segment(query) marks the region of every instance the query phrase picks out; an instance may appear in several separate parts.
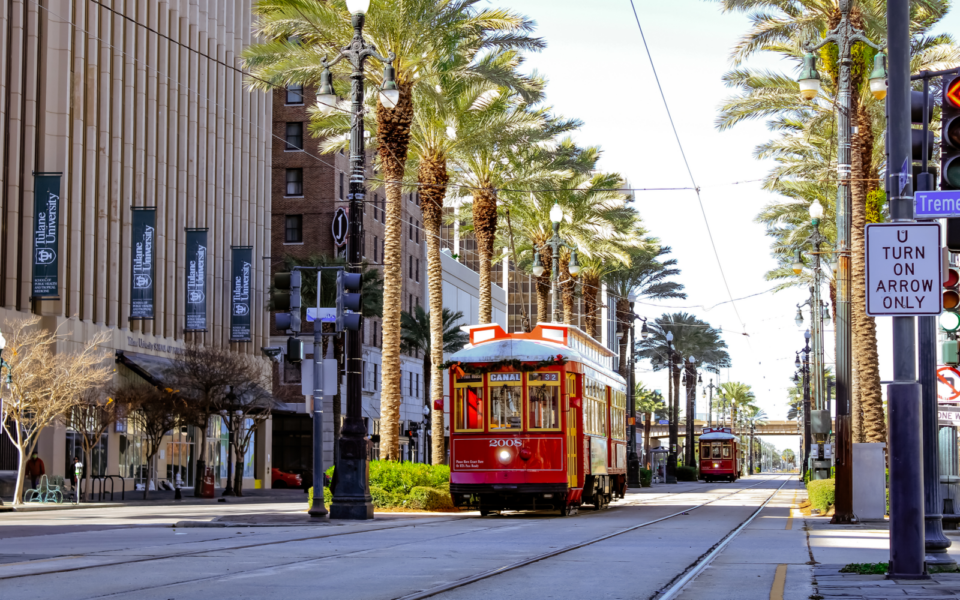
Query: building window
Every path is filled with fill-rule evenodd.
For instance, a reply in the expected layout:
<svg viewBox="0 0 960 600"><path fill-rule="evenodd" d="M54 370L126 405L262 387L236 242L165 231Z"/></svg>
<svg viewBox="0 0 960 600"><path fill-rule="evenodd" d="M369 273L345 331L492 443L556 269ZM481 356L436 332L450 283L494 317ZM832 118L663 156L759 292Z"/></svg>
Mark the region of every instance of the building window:
<svg viewBox="0 0 960 600"><path fill-rule="evenodd" d="M299 122L291 122L286 124L286 150L291 151L303 151L303 123Z"/></svg>
<svg viewBox="0 0 960 600"><path fill-rule="evenodd" d="M385 240L381 240L381 256L383 261L385 262Z"/></svg>
<svg viewBox="0 0 960 600"><path fill-rule="evenodd" d="M285 220L285 243L302 243L302 215L286 215Z"/></svg>
<svg viewBox="0 0 960 600"><path fill-rule="evenodd" d="M379 378L379 365L375 363L374 366L374 388L375 392L378 388Z"/></svg>
<svg viewBox="0 0 960 600"><path fill-rule="evenodd" d="M419 206L421 205L421 199L420 194L418 191L416 194L416 205Z"/></svg>
<svg viewBox="0 0 960 600"><path fill-rule="evenodd" d="M409 278L413 279L414 275L413 270L413 256L411 255L412 256L408 256L408 278Z"/></svg>
<svg viewBox="0 0 960 600"><path fill-rule="evenodd" d="M377 236L374 236L373 247L374 257L374 263L379 263L379 256L378 258L379 250L379 241Z"/></svg>
<svg viewBox="0 0 960 600"><path fill-rule="evenodd" d="M292 84L287 87L286 96L286 103L289 105L303 105L303 85Z"/></svg>
<svg viewBox="0 0 960 600"><path fill-rule="evenodd" d="M379 221L379 211L378 196L376 193L373 195L373 199L374 211L373 216L374 220Z"/></svg>
<svg viewBox="0 0 960 600"><path fill-rule="evenodd" d="M366 240L366 236L362 234L361 239L361 254L364 259L366 256L365 248Z"/></svg>
<svg viewBox="0 0 960 600"><path fill-rule="evenodd" d="M412 217L410 217L409 222L409 231L408 236L411 241L414 239L414 221Z"/></svg>
<svg viewBox="0 0 960 600"><path fill-rule="evenodd" d="M296 169L286 169L286 196L303 196L303 170L298 168Z"/></svg>
<svg viewBox="0 0 960 600"><path fill-rule="evenodd" d="M340 171L339 176L339 198L342 202L344 199L344 173Z"/></svg>
<svg viewBox="0 0 960 600"><path fill-rule="evenodd" d="M417 228L415 234L415 240L418 245L420 244L420 229L422 225L418 220L417 224Z"/></svg>
<svg viewBox="0 0 960 600"><path fill-rule="evenodd" d="M386 196L384 196L381 200L381 208L382 222L386 223L385 222L385 214L386 200Z"/></svg>
<svg viewBox="0 0 960 600"><path fill-rule="evenodd" d="M419 297L416 297L415 299L417 308L418 307L420 307Z"/></svg>
<svg viewBox="0 0 960 600"><path fill-rule="evenodd" d="M416 258L416 268L415 272L416 280L419 284L420 280L420 260Z"/></svg>

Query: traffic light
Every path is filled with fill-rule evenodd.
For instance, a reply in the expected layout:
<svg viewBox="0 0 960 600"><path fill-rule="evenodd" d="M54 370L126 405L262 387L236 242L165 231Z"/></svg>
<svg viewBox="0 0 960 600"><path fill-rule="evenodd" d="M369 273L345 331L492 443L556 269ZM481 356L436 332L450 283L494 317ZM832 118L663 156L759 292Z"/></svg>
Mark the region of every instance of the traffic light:
<svg viewBox="0 0 960 600"><path fill-rule="evenodd" d="M941 190L955 190L960 189L960 76L954 76L944 75L943 80L942 115L941 120L941 185Z"/></svg>
<svg viewBox="0 0 960 600"><path fill-rule="evenodd" d="M940 316L939 320L941 328L948 332L954 332L960 329L960 288L960 271L956 268L951 267L947 269L945 280L943 284L942 299L943 297L943 311Z"/></svg>
<svg viewBox="0 0 960 600"><path fill-rule="evenodd" d="M413 438L418 436L419 423L411 421L407 429L403 431L403 435L407 437Z"/></svg>
<svg viewBox="0 0 960 600"><path fill-rule="evenodd" d="M935 137L929 129L929 124L932 120L934 101L933 96L928 93L927 104L928 127L924 132L922 128L924 111L923 92L919 91L911 91L911 122L922 127L911 129L911 136L912 162L921 163L912 167L915 190L932 191L935 187L935 178L936 168L930 165L933 158ZM927 175L922 175L922 164L924 140L926 144L928 163Z"/></svg>
<svg viewBox="0 0 960 600"><path fill-rule="evenodd" d="M276 313L276 324L278 329L282 331L292 331L298 334L301 330L301 275L300 270L286 273L275 273L274 278L274 288L271 292L271 299L274 311L280 311Z"/></svg>
<svg viewBox="0 0 960 600"><path fill-rule="evenodd" d="M303 341L296 337L289 337L287 341L287 361L291 363L298 363L303 361Z"/></svg>
<svg viewBox="0 0 960 600"><path fill-rule="evenodd" d="M350 273L343 271L338 271L337 278L337 294L336 298L337 330L359 331L362 323L361 308L361 281L362 275L358 273Z"/></svg>

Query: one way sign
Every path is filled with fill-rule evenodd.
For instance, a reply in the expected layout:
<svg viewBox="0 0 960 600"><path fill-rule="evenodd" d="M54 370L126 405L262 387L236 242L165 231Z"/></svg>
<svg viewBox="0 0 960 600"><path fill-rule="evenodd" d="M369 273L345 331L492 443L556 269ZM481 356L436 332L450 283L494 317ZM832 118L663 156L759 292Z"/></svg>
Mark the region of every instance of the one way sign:
<svg viewBox="0 0 960 600"><path fill-rule="evenodd" d="M866 313L871 316L928 316L939 315L942 311L941 284L943 280L940 240L940 223L902 223L870 224L866 226Z"/></svg>

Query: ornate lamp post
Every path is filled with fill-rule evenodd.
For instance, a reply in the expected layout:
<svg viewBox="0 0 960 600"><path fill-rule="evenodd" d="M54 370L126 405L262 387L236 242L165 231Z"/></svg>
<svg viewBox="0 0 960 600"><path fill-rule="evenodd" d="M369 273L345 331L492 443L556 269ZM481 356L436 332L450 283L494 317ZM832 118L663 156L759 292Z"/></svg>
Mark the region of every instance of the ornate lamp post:
<svg viewBox="0 0 960 600"><path fill-rule="evenodd" d="M554 322L559 322L558 297L557 289L559 265L559 248L567 248L572 252L568 268L571 275L575 277L579 274L580 268L577 257L577 248L569 244L559 236L559 227L563 217L563 210L556 201L550 212L550 218L553 229L553 236L545 243L552 248L552 265L551 282L552 304L551 316ZM532 270L535 276L540 277L544 271L539 252L535 252Z"/></svg>
<svg viewBox="0 0 960 600"><path fill-rule="evenodd" d="M2 353L5 348L6 340L0 331L0 375L1 377L4 369L6 369L6 377L2 379L5 386L9 388L11 380L11 367L2 357ZM0 421L0 435L3 435L2 423ZM2 419L4 411L0 410L0 419ZM0 506L4 506L2 500L0 500Z"/></svg>
<svg viewBox="0 0 960 600"><path fill-rule="evenodd" d="M317 99L319 108L326 114L337 108L339 101L333 89L330 68L345 59L351 63L351 108L352 124L350 140L349 227L347 254L349 273L360 273L362 264L361 247L363 232L363 204L365 197L364 87L364 66L367 59L372 57L385 64L380 101L386 108L396 108L400 94L395 79L395 70L392 63L397 57L391 52L386 58L380 55L374 46L364 42L362 31L370 0L346 0L347 6L352 16L354 37L332 62L322 61L324 67ZM373 518L373 503L369 492L368 477L366 430L362 416L362 349L359 329L345 331L346 394L347 408L339 449L337 487L330 508L330 518L363 520Z"/></svg>
<svg viewBox="0 0 960 600"><path fill-rule="evenodd" d="M839 0L840 22L819 44L807 46L799 81L802 97L809 99L816 98L820 90L820 79L815 66L815 51L831 43L838 45L840 68L837 94L838 150L838 186L836 208L838 268L835 272L837 288L836 361L837 399L836 433L837 447L836 464L837 496L836 513L832 522L848 523L855 519L852 510L852 464L850 393L852 374L851 349L852 332L851 305L850 237L852 224L851 183L851 130L850 117L852 109L851 92L852 47L854 43L861 42L879 51L881 47L867 39L863 32L852 25L850 18L852 0ZM871 73L871 90L878 99L886 97L886 71L882 68Z"/></svg>
<svg viewBox="0 0 960 600"><path fill-rule="evenodd" d="M677 465L678 425L678 402L674 402L674 398L670 398L669 431L669 442L670 446L667 458L665 481L667 483L677 483L676 471ZM669 377L671 382L673 381L673 374L675 366L675 351L672 345L674 337L672 333L668 331L665 336L668 344ZM675 396L679 396L678 390L674 390Z"/></svg>

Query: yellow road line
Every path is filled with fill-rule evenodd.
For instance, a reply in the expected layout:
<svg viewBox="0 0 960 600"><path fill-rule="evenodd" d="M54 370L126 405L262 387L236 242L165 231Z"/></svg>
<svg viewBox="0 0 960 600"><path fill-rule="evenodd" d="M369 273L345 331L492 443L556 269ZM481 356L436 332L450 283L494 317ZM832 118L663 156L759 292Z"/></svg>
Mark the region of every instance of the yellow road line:
<svg viewBox="0 0 960 600"><path fill-rule="evenodd" d="M783 600L785 587L785 583L787 571L787 564L779 564L776 569L774 580L771 589L769 597L770 600Z"/></svg>
<svg viewBox="0 0 960 600"><path fill-rule="evenodd" d="M793 499L790 506L789 511L789 516L784 530L791 530L793 523L793 509L795 508L797 491L795 490Z"/></svg>

